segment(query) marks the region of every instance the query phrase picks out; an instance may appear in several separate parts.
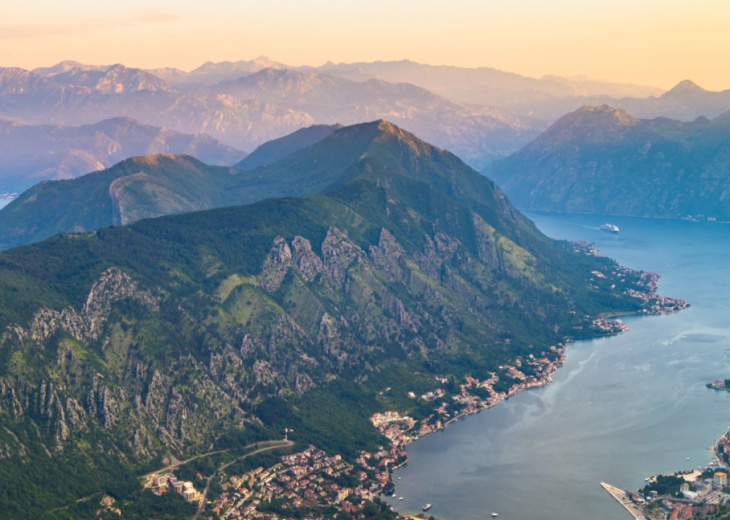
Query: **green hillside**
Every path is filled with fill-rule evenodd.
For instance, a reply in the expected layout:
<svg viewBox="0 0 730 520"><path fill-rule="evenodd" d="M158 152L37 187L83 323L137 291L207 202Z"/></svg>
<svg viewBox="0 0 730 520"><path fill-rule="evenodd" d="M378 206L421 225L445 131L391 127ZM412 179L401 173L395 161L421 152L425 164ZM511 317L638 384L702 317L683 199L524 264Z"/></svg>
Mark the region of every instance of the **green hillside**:
<svg viewBox="0 0 730 520"><path fill-rule="evenodd" d="M134 476L159 468L171 456L179 459L217 449L235 449L259 439L280 438L283 427L294 428L293 440L353 459L361 449L372 450L384 442L367 418L387 405L378 396L387 386L397 389L393 403L408 401L405 391L422 387L437 374L457 382L468 376L484 379L496 373L508 384L507 366L536 355L555 356L549 348L568 337L595 335L592 318L603 313L640 311L648 303L627 293L630 288L645 294L648 288L640 273L618 268L613 261L591 255L571 244L549 241L509 204L497 187L452 157L382 123L334 134L336 147L360 158L356 163L321 155L307 176L319 186L336 185L325 193L303 198L270 199L251 204L152 219L91 232L66 234L0 253L0 455L0 501L11 518L85 518L82 506L60 509L100 490L133 504L147 504ZM344 175L330 177L321 164L340 165ZM281 179L293 179L294 171L280 168Z"/></svg>
<svg viewBox="0 0 730 520"><path fill-rule="evenodd" d="M288 155L282 160L247 171L207 166L191 157L178 155L162 155L129 159L109 169L69 181L44 182L27 191L0 211L0 250L35 242L61 232L90 231L107 225L128 223L145 218L247 203L273 197L310 195L323 192L360 175L368 169L386 168L404 175L426 181L462 201L491 196L491 183L452 154L432 146L386 121L380 121L339 128L322 140ZM460 184L453 184L458 175Z"/></svg>

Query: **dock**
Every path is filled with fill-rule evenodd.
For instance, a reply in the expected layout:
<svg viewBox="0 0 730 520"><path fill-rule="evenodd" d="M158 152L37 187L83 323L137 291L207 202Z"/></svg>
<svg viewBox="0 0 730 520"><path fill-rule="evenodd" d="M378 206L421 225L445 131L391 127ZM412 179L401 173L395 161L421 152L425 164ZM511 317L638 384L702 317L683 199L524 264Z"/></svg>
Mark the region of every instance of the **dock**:
<svg viewBox="0 0 730 520"><path fill-rule="evenodd" d="M643 509L632 501L626 491L601 481L600 485L615 499L637 520L650 520L643 512Z"/></svg>

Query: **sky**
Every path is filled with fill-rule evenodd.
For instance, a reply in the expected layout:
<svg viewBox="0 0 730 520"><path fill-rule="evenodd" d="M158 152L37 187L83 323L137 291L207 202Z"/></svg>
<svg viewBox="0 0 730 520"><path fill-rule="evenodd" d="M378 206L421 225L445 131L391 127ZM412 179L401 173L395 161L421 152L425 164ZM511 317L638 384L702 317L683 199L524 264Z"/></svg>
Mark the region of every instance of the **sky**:
<svg viewBox="0 0 730 520"><path fill-rule="evenodd" d="M400 0L108 0L104 2L85 0L14 0L0 11L0 65L30 69L68 60L97 65L119 63L132 67L153 68L169 66L190 70L206 62L246 60L263 55L289 65L320 65L327 61L342 62L408 59L426 64L493 68L535 77L545 75L576 76L669 88L687 78L710 90L730 89L730 67L725 66L730 44L730 3L726 0Z"/></svg>

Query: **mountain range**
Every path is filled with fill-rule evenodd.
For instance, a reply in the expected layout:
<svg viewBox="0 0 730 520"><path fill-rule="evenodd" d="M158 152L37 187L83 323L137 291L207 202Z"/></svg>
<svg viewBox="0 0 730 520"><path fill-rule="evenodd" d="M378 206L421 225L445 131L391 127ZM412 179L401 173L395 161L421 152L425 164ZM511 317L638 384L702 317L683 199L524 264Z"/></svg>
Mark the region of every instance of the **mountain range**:
<svg viewBox="0 0 730 520"><path fill-rule="evenodd" d="M246 204L271 197L310 195L323 192L347 181L369 166L369 160L378 160L378 167L400 172L416 169L423 176L433 171L458 172L466 179L474 180L476 173L453 154L431 147L424 153L425 145L413 135L381 119L377 122L345 127L311 127L262 147L285 156L278 161L248 170L208 166L188 156L163 155L128 159L110 168L72 180L40 183L24 193L0 211L0 247L7 248L38 241L61 232L91 231L103 226L128 223L145 218L232 205ZM438 186L451 192L456 188L449 185ZM309 146L303 146L310 140L315 142ZM256 150L252 156L261 156Z"/></svg>
<svg viewBox="0 0 730 520"><path fill-rule="evenodd" d="M28 125L88 126L110 118L130 118L145 124L193 135L206 134L235 149L248 150L311 125L353 124L383 117L462 158L478 170L527 144L559 117L584 105L610 104L642 117L665 116L688 121L702 115L712 118L730 109L730 92L708 92L685 80L667 93L658 88L554 76L533 78L487 68L475 69L426 65L408 61L343 64L327 63L318 67L293 67L262 57L252 60L205 64L190 72L172 68L148 70L129 68L120 64L103 66L87 65L69 61L31 71L15 68L0 69L0 118ZM39 168L64 171L69 165L59 155L58 162ZM38 171L33 164L19 164L21 170ZM70 156L80 170L87 162ZM42 156L46 151L39 146L30 156Z"/></svg>
<svg viewBox="0 0 730 520"><path fill-rule="evenodd" d="M666 118L638 119L624 110L604 105L599 107L585 107L560 119L539 137L516 153L487 167L484 173L495 180L518 207L550 211L560 211L655 217L730 220L730 204L726 198L730 188L730 116L724 115L711 120L702 116L689 123Z"/></svg>
<svg viewBox="0 0 730 520"><path fill-rule="evenodd" d="M350 124L385 117L464 157L477 166L513 151L533 137L545 126L543 122L494 108L457 103L410 84L393 84L378 80L357 82L326 74L268 68L228 81L179 89L151 73L118 65L102 69L66 64L51 74L46 68L39 73L17 69L0 69L0 117L28 124L60 124L74 126L94 123L111 117L129 117L146 124L163 127L190 134L207 134L234 148L250 150L265 142L312 124Z"/></svg>
<svg viewBox="0 0 730 520"><path fill-rule="evenodd" d="M58 235L39 243L0 252L0 458L0 501L11 518L69 518L64 507L101 490L129 502L139 486L135 476L161 466L164 458L180 458L216 449L235 449L256 440L280 436L284 427L295 429L292 438L353 460L360 449L375 450L383 441L367 418L383 408L383 388L394 388L396 401L408 404L407 391L446 375L457 383L467 376L483 379L496 375L507 385L514 365L530 374L532 357L557 355L551 347L571 336L595 334L591 320L600 314L642 310L651 298L645 277L575 245L546 238L516 210L493 183L455 157L384 121L335 129L329 136L276 162L240 174L205 166L191 158L162 156L126 161L111 169L74 180L43 183L62 187L158 162L171 184L176 178L172 170L186 164L178 179L241 178L240 193L254 186L258 197L279 195L284 189L312 196L272 198L252 204L142 220L131 224ZM109 186L101 183L85 202L104 206ZM137 192L155 195L143 185ZM118 173L113 183L130 177Z"/></svg>
<svg viewBox="0 0 730 520"><path fill-rule="evenodd" d="M165 153L188 154L212 165L229 165L241 160L246 153L225 145L204 134L189 135L164 128L145 125L128 118L115 118L79 127L69 127L57 125L28 125L0 119L0 191L24 191L41 180L74 178L93 171L101 170L131 156Z"/></svg>

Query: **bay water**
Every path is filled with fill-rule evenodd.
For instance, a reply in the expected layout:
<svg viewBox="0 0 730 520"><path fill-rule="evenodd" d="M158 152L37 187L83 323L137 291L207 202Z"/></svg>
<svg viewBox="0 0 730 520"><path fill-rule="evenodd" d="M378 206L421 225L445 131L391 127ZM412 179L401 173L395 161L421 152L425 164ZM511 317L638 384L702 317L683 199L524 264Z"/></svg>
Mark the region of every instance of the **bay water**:
<svg viewBox="0 0 730 520"><path fill-rule="evenodd" d="M445 430L423 437L408 447L409 463L394 474L397 498L387 498L398 510L418 513L427 502L433 506L427 514L450 520L486 519L495 511L501 519L540 520L631 519L625 510L598 485L603 481L633 491L643 486L647 477L706 465L711 459L710 445L730 427L730 393L706 389L706 382L730 377L730 225L670 220L609 217L609 222L620 226L617 236L598 229L606 220L601 216L528 213L540 230L552 238L594 242L602 255L612 257L627 267L661 274L660 294L687 300L692 307L672 315L622 318L631 329L622 335L568 344L566 362L547 387L523 392L488 410L463 419Z"/></svg>

